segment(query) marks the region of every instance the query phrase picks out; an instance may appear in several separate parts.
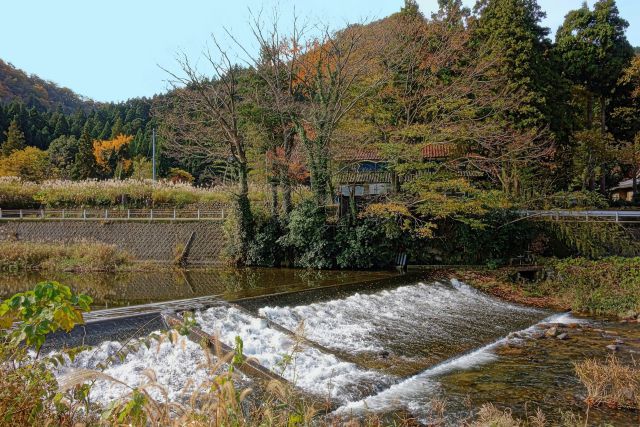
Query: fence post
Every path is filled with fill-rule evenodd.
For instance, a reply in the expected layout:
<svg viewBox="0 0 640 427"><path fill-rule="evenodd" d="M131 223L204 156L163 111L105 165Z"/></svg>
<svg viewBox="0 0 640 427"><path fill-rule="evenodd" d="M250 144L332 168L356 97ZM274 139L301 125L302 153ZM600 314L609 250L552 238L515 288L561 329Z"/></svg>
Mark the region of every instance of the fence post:
<svg viewBox="0 0 640 427"><path fill-rule="evenodd" d="M173 212L173 218L175 221L176 217L176 210L174 207Z"/></svg>
<svg viewBox="0 0 640 427"><path fill-rule="evenodd" d="M153 220L153 209L150 209L150 220Z"/></svg>
<svg viewBox="0 0 640 427"><path fill-rule="evenodd" d="M130 209L127 209L127 219L130 219Z"/></svg>
<svg viewBox="0 0 640 427"><path fill-rule="evenodd" d="M20 219L23 219L23 211L24 210L20 209Z"/></svg>
<svg viewBox="0 0 640 427"><path fill-rule="evenodd" d="M200 210L198 207L197 214L197 218L199 221L200 217Z"/></svg>
<svg viewBox="0 0 640 427"><path fill-rule="evenodd" d="M44 209L40 209L40 213L41 219L44 219L45 215L44 214Z"/></svg>
<svg viewBox="0 0 640 427"><path fill-rule="evenodd" d="M0 220L2 217L2 208L0 208Z"/></svg>
<svg viewBox="0 0 640 427"><path fill-rule="evenodd" d="M108 217L108 209L105 209L105 219L109 218Z"/></svg>
<svg viewBox="0 0 640 427"><path fill-rule="evenodd" d="M224 219L225 215L224 217L224 208L221 208L221 219Z"/></svg>
<svg viewBox="0 0 640 427"><path fill-rule="evenodd" d="M62 212L62 219L65 219L65 209L63 209Z"/></svg>
<svg viewBox="0 0 640 427"><path fill-rule="evenodd" d="M83 209L83 220L84 220L88 219L86 217L86 209Z"/></svg>

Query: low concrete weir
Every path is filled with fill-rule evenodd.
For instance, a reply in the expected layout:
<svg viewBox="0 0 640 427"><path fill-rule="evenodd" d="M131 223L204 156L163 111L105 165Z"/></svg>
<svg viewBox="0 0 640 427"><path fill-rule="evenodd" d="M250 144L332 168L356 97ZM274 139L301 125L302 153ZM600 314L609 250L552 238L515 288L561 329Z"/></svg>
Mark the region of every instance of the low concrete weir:
<svg viewBox="0 0 640 427"><path fill-rule="evenodd" d="M293 386L291 382L269 369L263 366L253 358L243 354L243 363L236 367L238 370L248 377L256 381L259 386L264 386L270 382L275 381L289 387ZM200 344L205 343L212 350L215 355L228 355L236 352L233 348L197 327L191 327L189 330L189 339ZM317 397L303 392L296 395L297 399L306 406L311 405L317 410L327 413L332 411L339 407L339 403L334 401L317 399ZM166 313L162 315L167 325L173 328L179 328L183 323L183 319L179 314L171 313Z"/></svg>

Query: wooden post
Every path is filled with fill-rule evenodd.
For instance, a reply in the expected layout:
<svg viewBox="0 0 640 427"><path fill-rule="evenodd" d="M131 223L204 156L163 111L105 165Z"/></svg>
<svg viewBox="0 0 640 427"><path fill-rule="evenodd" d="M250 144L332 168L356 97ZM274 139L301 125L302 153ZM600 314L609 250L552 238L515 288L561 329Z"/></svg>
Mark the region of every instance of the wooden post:
<svg viewBox="0 0 640 427"><path fill-rule="evenodd" d="M127 209L127 219L130 219L130 209Z"/></svg>
<svg viewBox="0 0 640 427"><path fill-rule="evenodd" d="M173 212L173 218L175 221L176 217L176 210L174 207Z"/></svg>
<svg viewBox="0 0 640 427"><path fill-rule="evenodd" d="M23 219L23 211L24 210L20 209L20 219Z"/></svg>
<svg viewBox="0 0 640 427"><path fill-rule="evenodd" d="M65 209L63 209L62 212L62 219L65 219Z"/></svg>
<svg viewBox="0 0 640 427"><path fill-rule="evenodd" d="M41 219L44 219L44 208L43 210L41 207L40 212Z"/></svg>
<svg viewBox="0 0 640 427"><path fill-rule="evenodd" d="M197 212L197 218L199 221L200 217L200 209L198 209Z"/></svg>
<svg viewBox="0 0 640 427"><path fill-rule="evenodd" d="M86 217L86 209L83 209L83 220L84 220L88 219Z"/></svg>
<svg viewBox="0 0 640 427"><path fill-rule="evenodd" d="M108 217L108 209L105 209L105 216L104 216L106 220Z"/></svg>
<svg viewBox="0 0 640 427"><path fill-rule="evenodd" d="M153 209L150 209L150 220L153 220Z"/></svg>

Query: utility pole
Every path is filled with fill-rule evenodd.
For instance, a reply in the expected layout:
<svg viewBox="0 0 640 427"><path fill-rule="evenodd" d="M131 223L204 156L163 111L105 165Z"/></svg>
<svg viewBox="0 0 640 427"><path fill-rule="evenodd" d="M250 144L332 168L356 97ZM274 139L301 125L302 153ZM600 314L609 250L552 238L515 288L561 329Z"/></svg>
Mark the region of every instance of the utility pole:
<svg viewBox="0 0 640 427"><path fill-rule="evenodd" d="M155 182L156 180L156 131L155 126L152 131L152 181Z"/></svg>

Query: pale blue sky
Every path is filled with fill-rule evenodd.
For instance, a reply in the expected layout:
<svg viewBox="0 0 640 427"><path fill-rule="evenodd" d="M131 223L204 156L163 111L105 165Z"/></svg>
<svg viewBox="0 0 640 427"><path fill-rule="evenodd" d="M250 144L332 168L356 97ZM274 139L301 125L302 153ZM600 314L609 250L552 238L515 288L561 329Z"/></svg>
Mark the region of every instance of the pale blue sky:
<svg viewBox="0 0 640 427"><path fill-rule="evenodd" d="M176 52L183 51L193 58L198 57L212 34L223 35L224 26L244 40L251 40L248 33L249 9L271 11L276 5L285 19L295 5L297 14L310 22L326 21L336 28L350 22L381 18L400 9L404 0L283 0L276 1L264 0L108 0L2 0L0 7L0 57L29 73L33 73L99 101L120 101L139 96L149 96L166 90L167 75L158 65L174 70ZM545 25L554 30L560 25L567 11L580 6L583 0L537 0L548 15ZM617 0L621 15L631 23L627 36L633 45L640 46L640 0ZM436 8L437 0L417 0L425 14ZM465 0L465 4L472 5L475 0Z"/></svg>

